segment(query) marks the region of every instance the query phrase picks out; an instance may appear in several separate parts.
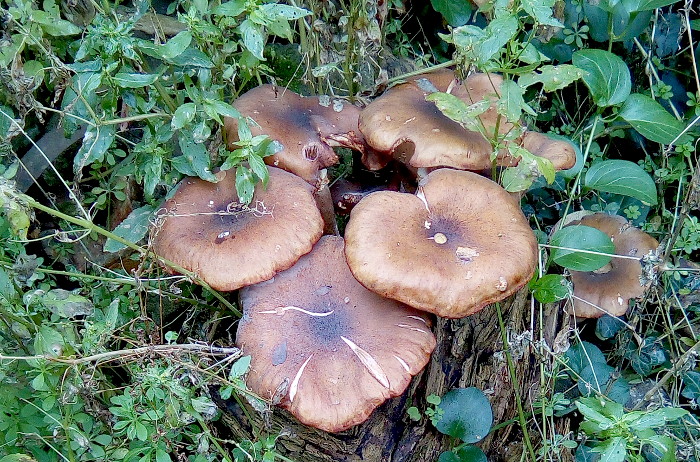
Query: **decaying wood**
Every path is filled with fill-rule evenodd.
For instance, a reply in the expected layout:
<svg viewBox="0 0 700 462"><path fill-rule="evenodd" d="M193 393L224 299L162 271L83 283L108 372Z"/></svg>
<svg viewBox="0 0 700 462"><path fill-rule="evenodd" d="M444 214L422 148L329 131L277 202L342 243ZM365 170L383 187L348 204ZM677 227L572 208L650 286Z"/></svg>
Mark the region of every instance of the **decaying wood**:
<svg viewBox="0 0 700 462"><path fill-rule="evenodd" d="M441 396L454 387L478 387L486 393L492 405L495 425L517 417L514 388L510 378L495 307L491 306L472 316L458 320L438 319L434 328L439 343L426 369L414 379L406 393L379 406L366 423L339 434L330 434L299 424L285 411L275 408L271 414L265 417L249 409L247 414L254 417L252 425L237 403L225 402L224 420L226 428L220 430L235 440L255 439L251 428L267 428L271 434L281 434L276 448L291 460L307 462L354 461L436 462L441 452L450 449L454 442L438 432L426 418L418 422L410 421L406 411L412 405L424 411L427 395L434 394ZM548 307L540 320L537 310L532 309L528 292L523 290L501 305L518 381L517 385L526 413L538 393L540 362L550 360L538 356L533 343L543 339L551 348L562 329L568 329L568 317L556 306ZM520 461L524 450L521 428L516 422L490 434L479 445L486 453L490 461ZM536 432L530 432L535 445L539 436Z"/></svg>

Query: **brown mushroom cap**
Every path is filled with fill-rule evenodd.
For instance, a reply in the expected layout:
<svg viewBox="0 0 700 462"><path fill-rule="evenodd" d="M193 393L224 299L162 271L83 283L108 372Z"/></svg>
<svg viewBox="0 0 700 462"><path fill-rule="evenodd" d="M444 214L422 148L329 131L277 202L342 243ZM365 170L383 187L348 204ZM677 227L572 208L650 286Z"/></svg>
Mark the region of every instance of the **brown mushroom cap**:
<svg viewBox="0 0 700 462"><path fill-rule="evenodd" d="M574 300L570 310L576 317L587 318L597 318L607 313L613 316L623 316L628 309L629 299L641 297L651 281L642 283L642 266L639 260L613 257L608 265L597 271L587 272L570 271L574 289ZM607 234L614 243L616 255L636 257L640 258L657 248L659 244L653 237L634 227L624 217L602 213L596 213L587 216L578 221L573 221L571 225L579 224L595 228Z"/></svg>
<svg viewBox="0 0 700 462"><path fill-rule="evenodd" d="M360 108L332 100L328 106L322 106L319 97L303 97L287 89L270 85L262 85L249 91L234 101L233 106L244 116L252 118L259 126L250 125L252 135L266 135L282 144L283 149L275 154L265 158L265 162L293 173L310 183L317 182L318 171L337 163L338 157L331 146L345 146L362 150L364 143L357 126ZM238 119L226 118L224 128L229 149L233 150L238 139Z"/></svg>
<svg viewBox="0 0 700 462"><path fill-rule="evenodd" d="M347 266L343 251L343 238L325 235L314 247L311 253L303 257L291 268L277 275L273 280L247 287L241 291L241 302L245 313L237 331L237 342L244 352L253 356L246 384L261 397L281 399L280 404L304 423L331 432L342 431L367 419L373 410L388 398L401 394L414 376L425 366L436 343L425 315L393 300L386 299L366 289L355 280Z"/></svg>
<svg viewBox="0 0 700 462"><path fill-rule="evenodd" d="M163 221L154 240L154 250L156 254L198 274L203 280L217 290L229 291L271 278L277 272L288 268L309 251L322 234L323 222L314 200L312 187L295 175L270 167L268 189L259 184L255 188L254 201L248 209L241 209L235 187L235 175L233 171L221 172L216 176L223 177L218 183L212 183L196 178L186 178L182 180L175 195L164 203L162 217Z"/></svg>
<svg viewBox="0 0 700 462"><path fill-rule="evenodd" d="M373 157L369 151L363 160L368 167L373 169L380 168L388 163L392 156L403 163L419 168L446 166L470 170L486 169L491 166L490 155L492 151L490 143L481 133L465 130L461 125L445 116L433 102L426 101L425 97L434 92L431 85L425 85L419 79L393 87L362 110L359 117L359 129L368 144L376 153Z"/></svg>
<svg viewBox="0 0 700 462"><path fill-rule="evenodd" d="M511 295L526 283L533 274L537 260L537 242L518 205L503 188L490 180L470 172L442 169L430 172L419 189L423 196L383 191L370 194L353 209L346 230L346 256L352 272L365 287L384 296L398 300L416 308L446 317L457 318L473 314L489 304Z"/></svg>

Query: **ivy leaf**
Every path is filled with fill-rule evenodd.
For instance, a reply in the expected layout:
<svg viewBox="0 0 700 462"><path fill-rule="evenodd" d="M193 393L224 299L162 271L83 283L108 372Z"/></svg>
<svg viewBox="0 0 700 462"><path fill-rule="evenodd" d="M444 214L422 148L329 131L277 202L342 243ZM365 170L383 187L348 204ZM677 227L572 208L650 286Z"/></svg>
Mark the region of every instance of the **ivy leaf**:
<svg viewBox="0 0 700 462"><path fill-rule="evenodd" d="M628 196L635 198L647 204L653 205L657 205L657 195L656 186L653 179L638 165L630 161L614 159L594 163L586 173L585 179L584 183L586 187L599 191L606 192Z"/></svg>
<svg viewBox="0 0 700 462"><path fill-rule="evenodd" d="M553 17L553 7L557 0L522 0L522 8L541 25L546 25L563 28L564 26L560 21Z"/></svg>
<svg viewBox="0 0 700 462"><path fill-rule="evenodd" d="M551 258L557 264L566 268L577 271L594 271L605 265L610 261L615 250L614 245L608 235L598 229L583 225L575 225L565 227L555 232L550 241L551 245L559 248L551 248Z"/></svg>
<svg viewBox="0 0 700 462"><path fill-rule="evenodd" d="M92 125L87 128L83 138L83 142L79 150L74 159L74 172L77 173L84 167L96 161L102 161L106 152L112 144L116 135L116 127L113 125Z"/></svg>
<svg viewBox="0 0 700 462"><path fill-rule="evenodd" d="M119 237L133 243L137 243L146 236L150 226L150 220L157 208L151 205L147 205L133 210L126 219L119 224L112 232ZM104 247L104 251L110 253L118 252L127 246L113 239L109 238L105 243Z"/></svg>
<svg viewBox="0 0 700 462"><path fill-rule="evenodd" d="M467 388L458 388L451 390L444 395L439 406L444 412L442 416L435 426L441 433L457 438L467 443L475 443L484 438L488 433L493 421L493 416L490 403L482 391L473 387Z"/></svg>
<svg viewBox="0 0 700 462"><path fill-rule="evenodd" d="M239 29L242 35L245 48L259 60L264 61L265 59L263 55L264 39L262 32L259 26L255 24L250 20L246 19L239 25Z"/></svg>
<svg viewBox="0 0 700 462"><path fill-rule="evenodd" d="M562 275L556 274L547 274L540 278L529 283L529 287L534 297L541 303L551 303L566 298L570 292L570 287L566 280Z"/></svg>
<svg viewBox="0 0 700 462"><path fill-rule="evenodd" d="M540 73L533 71L532 73L519 76L518 83L521 87L526 88L536 83L542 83L545 92L551 92L562 89L579 79L583 77L583 71L575 66L568 64L563 64L559 65L545 65L540 68Z"/></svg>
<svg viewBox="0 0 700 462"><path fill-rule="evenodd" d="M670 144L675 141L684 128L684 124L673 116L656 101L650 97L642 94L634 93L629 96L624 103L620 111L619 116L630 124L636 130L646 138L652 141L664 144ZM682 140L677 140L679 144L683 143L689 138L684 136Z"/></svg>
<svg viewBox="0 0 700 462"><path fill-rule="evenodd" d="M684 397L691 400L696 400L700 399L700 373L695 371L689 371L682 375L683 379L684 387L681 394Z"/></svg>
<svg viewBox="0 0 700 462"><path fill-rule="evenodd" d="M591 49L577 51L573 54L572 61L575 66L585 71L583 75L583 81L590 91L594 101L598 106L605 107L619 104L625 101L631 92L631 79L630 72L625 62L615 54L603 50Z"/></svg>
<svg viewBox="0 0 700 462"><path fill-rule="evenodd" d="M115 75L113 79L118 86L124 88L139 88L151 85L160 77L156 74L125 73L122 72Z"/></svg>

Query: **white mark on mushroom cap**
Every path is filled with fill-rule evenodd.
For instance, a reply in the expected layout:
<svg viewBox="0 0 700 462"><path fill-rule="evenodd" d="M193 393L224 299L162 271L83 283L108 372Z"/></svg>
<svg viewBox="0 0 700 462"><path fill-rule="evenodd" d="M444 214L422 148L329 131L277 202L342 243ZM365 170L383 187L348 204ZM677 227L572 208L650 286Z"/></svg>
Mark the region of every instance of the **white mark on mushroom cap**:
<svg viewBox="0 0 700 462"><path fill-rule="evenodd" d="M619 293L618 296L617 300L619 305L622 306L624 302L624 300L620 295Z"/></svg>
<svg viewBox="0 0 700 462"><path fill-rule="evenodd" d="M415 119L416 121L416 117L415 116L409 119L404 122L404 125L414 121Z"/></svg>
<svg viewBox="0 0 700 462"><path fill-rule="evenodd" d="M297 392L298 388L298 384L301 377L305 368L314 355L312 353L302 365L299 369L292 382L289 389L289 394L290 402L293 402Z"/></svg>
<svg viewBox="0 0 700 462"><path fill-rule="evenodd" d="M421 200L424 205L426 210L430 213L430 210L426 199L423 190L421 186L419 186L417 191L415 195L420 200Z"/></svg>
<svg viewBox="0 0 700 462"><path fill-rule="evenodd" d="M446 243L448 240L446 235L442 233L439 232L435 234L435 235L427 239L432 239L436 243L441 245Z"/></svg>
<svg viewBox="0 0 700 462"><path fill-rule="evenodd" d="M411 315L406 316L411 319L417 320L427 325L427 323L425 319L419 316Z"/></svg>
<svg viewBox="0 0 700 462"><path fill-rule="evenodd" d="M403 359L396 355L393 355L397 360L403 367L406 371L410 373L410 368L409 366Z"/></svg>
<svg viewBox="0 0 700 462"><path fill-rule="evenodd" d="M230 232L229 231L225 231L220 233L219 233L217 237L219 239L223 239L229 236L230 234Z"/></svg>
<svg viewBox="0 0 700 462"><path fill-rule="evenodd" d="M284 307L279 307L273 310L260 311L257 313L266 314L272 314L283 315L287 311L297 311L308 315L314 317L323 317L328 316L334 313L334 310L319 313L306 310L302 308L294 306L282 306Z"/></svg>
<svg viewBox="0 0 700 462"><path fill-rule="evenodd" d="M341 336L341 338L349 347L367 369L372 376L382 385L386 388L390 387L388 378L382 368L372 356L353 342L345 337Z"/></svg>
<svg viewBox="0 0 700 462"><path fill-rule="evenodd" d="M470 262L480 255L477 250L469 247L464 247L458 246L455 252L456 256L461 260L466 262Z"/></svg>
<svg viewBox="0 0 700 462"><path fill-rule="evenodd" d="M508 284L506 279L504 278L506 277L501 276L495 286L497 290L501 291L505 291L507 288Z"/></svg>
<svg viewBox="0 0 700 462"><path fill-rule="evenodd" d="M414 331L425 333L427 334L428 333L424 330L407 324L396 324L397 327L408 329Z"/></svg>

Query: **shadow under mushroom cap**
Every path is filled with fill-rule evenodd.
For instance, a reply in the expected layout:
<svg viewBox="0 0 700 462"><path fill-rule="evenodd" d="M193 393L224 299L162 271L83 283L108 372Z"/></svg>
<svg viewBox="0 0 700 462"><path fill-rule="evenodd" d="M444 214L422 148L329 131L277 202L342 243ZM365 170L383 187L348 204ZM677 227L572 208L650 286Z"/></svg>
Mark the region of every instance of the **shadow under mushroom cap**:
<svg viewBox="0 0 700 462"><path fill-rule="evenodd" d="M517 203L497 184L474 173L441 168L430 173L420 187L424 200L418 195L383 191L370 194L353 209L346 230L346 256L352 272L361 283L371 290L419 309L452 318L464 317L514 293L530 279L536 266L537 242Z"/></svg>
<svg viewBox="0 0 700 462"><path fill-rule="evenodd" d="M303 423L331 432L341 431L364 421L376 407L386 400L403 392L413 376L425 366L436 343L425 315L393 300L383 298L367 290L352 277L344 258L342 237L324 236L309 254L301 258L292 268L277 275L273 280L247 287L241 291L241 302L244 312L237 334L237 343L252 360L246 383L255 392L265 398L281 397L280 405L287 409Z"/></svg>

